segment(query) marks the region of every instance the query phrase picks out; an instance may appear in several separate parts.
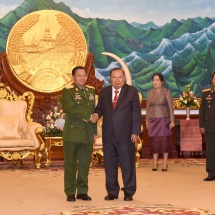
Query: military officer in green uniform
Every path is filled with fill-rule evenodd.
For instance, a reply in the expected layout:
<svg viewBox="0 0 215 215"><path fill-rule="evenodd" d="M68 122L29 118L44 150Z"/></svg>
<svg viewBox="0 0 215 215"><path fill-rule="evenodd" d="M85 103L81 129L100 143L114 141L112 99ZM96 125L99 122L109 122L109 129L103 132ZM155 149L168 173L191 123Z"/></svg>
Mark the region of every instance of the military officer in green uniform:
<svg viewBox="0 0 215 215"><path fill-rule="evenodd" d="M215 180L215 73L213 73L212 78L212 83L213 87L210 89L203 90L202 93L201 103L199 113L200 131L203 135L204 133L204 138L206 146L206 171L208 172L208 176L203 180L206 181L210 181Z"/></svg>
<svg viewBox="0 0 215 215"><path fill-rule="evenodd" d="M67 196L67 201L73 202L77 199L87 200L91 200L91 197L88 196L88 178L89 168L91 160L93 143L96 132L96 124L91 122L90 120L95 108L95 93L94 88L86 85L85 84L87 80L87 76L85 68L80 66L76 66L72 71L72 76L74 83L70 84L70 85L63 89L62 96L62 104L65 111L65 123L63 132L64 154L64 190Z"/></svg>

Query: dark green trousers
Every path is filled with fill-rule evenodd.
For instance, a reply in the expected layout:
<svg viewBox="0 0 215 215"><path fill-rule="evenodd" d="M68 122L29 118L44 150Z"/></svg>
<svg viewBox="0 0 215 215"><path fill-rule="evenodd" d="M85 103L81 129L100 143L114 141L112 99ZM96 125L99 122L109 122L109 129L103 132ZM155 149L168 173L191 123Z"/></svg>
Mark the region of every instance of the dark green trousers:
<svg viewBox="0 0 215 215"><path fill-rule="evenodd" d="M63 150L64 148L64 190L67 196L73 194L83 194L87 194L88 192L88 176L91 159L92 153L92 149L93 143L80 143L68 142L64 141Z"/></svg>
<svg viewBox="0 0 215 215"><path fill-rule="evenodd" d="M215 177L215 132L205 132L204 137L205 142L206 146L206 171L208 172L208 176L211 177Z"/></svg>

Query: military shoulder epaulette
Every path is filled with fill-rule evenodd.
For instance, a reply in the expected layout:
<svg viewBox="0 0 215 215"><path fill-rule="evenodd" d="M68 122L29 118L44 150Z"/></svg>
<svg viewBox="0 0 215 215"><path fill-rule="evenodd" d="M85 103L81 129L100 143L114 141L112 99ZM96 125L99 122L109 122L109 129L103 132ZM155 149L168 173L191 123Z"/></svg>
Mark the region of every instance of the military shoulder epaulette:
<svg viewBox="0 0 215 215"><path fill-rule="evenodd" d="M88 85L84 85L88 88L96 89L95 88L95 87Z"/></svg>
<svg viewBox="0 0 215 215"><path fill-rule="evenodd" d="M210 91L212 89L208 88L210 89L205 89L201 91L203 92Z"/></svg>
<svg viewBox="0 0 215 215"><path fill-rule="evenodd" d="M73 82L72 84L70 83L66 85L66 89L69 89L74 88Z"/></svg>

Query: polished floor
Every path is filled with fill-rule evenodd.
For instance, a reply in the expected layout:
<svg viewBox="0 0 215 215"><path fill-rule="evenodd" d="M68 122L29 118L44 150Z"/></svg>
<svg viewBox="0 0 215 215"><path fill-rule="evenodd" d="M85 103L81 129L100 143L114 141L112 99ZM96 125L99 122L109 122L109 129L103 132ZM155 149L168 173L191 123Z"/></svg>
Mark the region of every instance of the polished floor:
<svg viewBox="0 0 215 215"><path fill-rule="evenodd" d="M33 164L29 160L22 169L18 166L13 166L7 162L0 162L0 182L1 198L0 215L60 215L62 211L75 211L79 208L83 207L83 209L95 207L104 207L130 205L142 206L162 204L166 205L168 204L176 207L191 208L189 209L197 208L207 210L210 214L215 213L214 195L215 191L215 181L208 182L204 182L202 178L206 177L205 166L205 159L173 159L169 160L168 172L161 172L161 164L158 171L151 171L152 163L151 159L142 159L140 165L137 169L137 191L134 196L134 200L126 203L123 199L123 193L119 193L119 199L112 201L105 201L104 198L106 194L105 185L105 173L102 165L92 167L89 176L89 194L92 198L92 201L87 201L78 200L74 203L66 201L66 197L63 191L63 161L53 161L48 169L43 166L40 170L35 170ZM119 168L119 176L120 184L122 185L121 173Z"/></svg>

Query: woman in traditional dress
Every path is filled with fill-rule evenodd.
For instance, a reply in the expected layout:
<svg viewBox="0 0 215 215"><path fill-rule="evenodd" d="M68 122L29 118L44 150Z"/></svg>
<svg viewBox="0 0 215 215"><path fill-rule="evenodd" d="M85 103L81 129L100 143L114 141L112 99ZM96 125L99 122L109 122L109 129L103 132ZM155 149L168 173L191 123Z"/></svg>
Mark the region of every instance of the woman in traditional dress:
<svg viewBox="0 0 215 215"><path fill-rule="evenodd" d="M154 162L153 166L152 171L157 171L158 165L158 157L161 152L163 155L163 163L162 170L163 172L167 171L168 167L167 163L168 157L168 153L171 152L172 138L172 129L175 125L174 121L173 98L170 90L163 87L164 78L162 74L155 73L152 78L153 89L148 91L146 103L146 127L148 131L149 138L151 149L153 156L153 162Z"/></svg>

